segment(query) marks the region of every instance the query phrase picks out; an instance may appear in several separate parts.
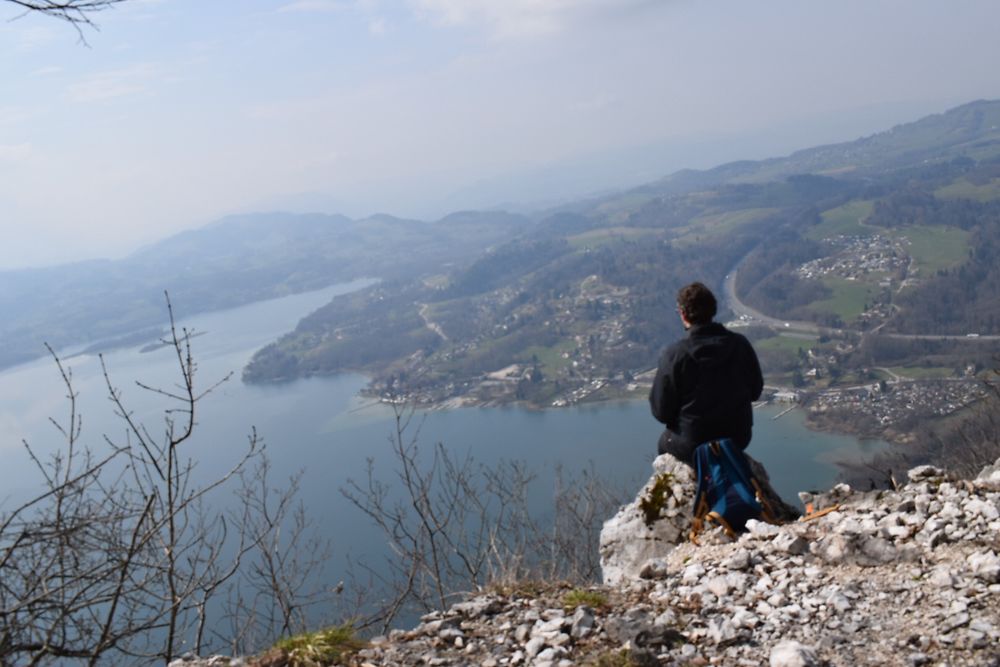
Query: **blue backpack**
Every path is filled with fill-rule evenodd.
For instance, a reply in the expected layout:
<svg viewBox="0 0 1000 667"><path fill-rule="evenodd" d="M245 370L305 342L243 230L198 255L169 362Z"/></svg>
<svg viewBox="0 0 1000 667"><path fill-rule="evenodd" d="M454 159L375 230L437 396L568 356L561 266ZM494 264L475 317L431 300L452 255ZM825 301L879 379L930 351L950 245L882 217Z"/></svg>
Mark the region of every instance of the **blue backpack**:
<svg viewBox="0 0 1000 667"><path fill-rule="evenodd" d="M703 530L705 522L712 522L721 526L730 537L735 537L736 533L745 531L745 525L750 518L774 523L773 515L763 498L759 485L752 473L743 453L728 437L699 445L695 451L695 468L697 476L697 486L694 504L694 515L690 537L691 541L697 543L697 535Z"/></svg>

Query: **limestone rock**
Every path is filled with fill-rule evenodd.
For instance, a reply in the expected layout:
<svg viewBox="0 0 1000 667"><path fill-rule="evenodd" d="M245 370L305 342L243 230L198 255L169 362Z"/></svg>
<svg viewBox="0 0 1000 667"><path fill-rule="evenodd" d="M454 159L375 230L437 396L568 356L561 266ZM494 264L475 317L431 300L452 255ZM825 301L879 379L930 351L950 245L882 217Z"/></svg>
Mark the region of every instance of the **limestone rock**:
<svg viewBox="0 0 1000 667"><path fill-rule="evenodd" d="M618 584L650 575L650 562L662 558L678 545L687 541L690 530L696 484L693 468L666 453L653 461L653 475L631 503L621 508L614 517L605 522L600 537L600 551L603 580L605 584ZM800 516L798 509L784 502L771 486L768 475L762 464L747 455L748 464L760 483L763 496L779 521L792 521ZM719 530L702 535L700 542L708 544L728 541Z"/></svg>
<svg viewBox="0 0 1000 667"><path fill-rule="evenodd" d="M770 656L769 663L771 667L813 667L818 664L814 651L798 642L790 640L779 642L772 650Z"/></svg>
<svg viewBox="0 0 1000 667"><path fill-rule="evenodd" d="M857 665L1000 666L1000 526L991 509L1000 507L1000 486L987 475L968 482L952 479L937 469L919 468L907 476L912 483L894 491L860 493L845 485L810 496L812 502L837 504L837 510L805 522L775 526L754 521L736 542L693 545L680 528L690 513L679 501L694 492L688 467L658 460L656 471L672 475L649 527L637 501L619 513L632 528L615 533L619 572L616 583L599 589L607 604L568 611L564 606L570 586L552 585L540 592L477 595L446 609L425 615L414 631L395 630L342 663L351 667L410 665L483 665L489 667L571 667L575 665L620 664L625 649L632 665L718 665L792 667L853 667ZM282 666L289 657L279 652L244 661L186 656L171 663L171 667L209 667L213 664ZM660 524L671 524L681 541L645 544L623 560L628 540L642 535L651 542L665 533ZM615 543L604 538L612 533L606 526L601 548ZM647 493L658 484L654 477L642 492Z"/></svg>
<svg viewBox="0 0 1000 667"><path fill-rule="evenodd" d="M1000 458L994 464L983 469L979 474L976 479L981 482L991 482L1000 484Z"/></svg>
<svg viewBox="0 0 1000 667"><path fill-rule="evenodd" d="M668 454L663 454L653 461L654 474L631 503L621 508L614 517L605 522L600 535L600 555L604 583L613 585L637 578L646 561L664 556L677 545L687 540L695 488L694 474L691 467Z"/></svg>
<svg viewBox="0 0 1000 667"><path fill-rule="evenodd" d="M576 609L571 621L571 629L570 636L575 639L581 639L591 633L594 628L595 622L595 618L593 610L585 606L581 606Z"/></svg>
<svg viewBox="0 0 1000 667"><path fill-rule="evenodd" d="M944 478L946 475L944 471L939 468L929 465L922 465L908 471L908 479L912 482L919 482L917 481L939 478Z"/></svg>

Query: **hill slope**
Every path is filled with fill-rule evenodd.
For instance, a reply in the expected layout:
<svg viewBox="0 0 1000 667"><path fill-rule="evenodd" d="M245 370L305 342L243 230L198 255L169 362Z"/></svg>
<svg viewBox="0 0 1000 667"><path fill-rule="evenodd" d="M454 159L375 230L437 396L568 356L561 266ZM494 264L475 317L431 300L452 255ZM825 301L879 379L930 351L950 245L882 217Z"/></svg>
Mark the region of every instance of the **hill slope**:
<svg viewBox="0 0 1000 667"><path fill-rule="evenodd" d="M94 343L146 329L146 340L157 338L156 328L165 322L163 293L168 290L179 312L185 315L226 308L363 277L394 279L454 263L510 238L529 224L527 218L499 212L454 214L440 223L406 220L380 215L358 221L339 216L274 213L230 216L200 229L187 231L140 250L123 259L0 273L0 307L5 315L0 327L0 368L43 355L42 340L58 349L71 344Z"/></svg>
<svg viewBox="0 0 1000 667"><path fill-rule="evenodd" d="M991 362L993 337L1000 333L1000 134L1000 102L977 102L857 141L801 151L785 158L725 165L703 172L683 172L636 190L555 210L514 239L449 270L340 298L301 321L295 330L258 353L244 371L246 381L260 382L359 369L375 376L369 393L424 404L489 404L516 401L547 406L641 394L646 387L641 380L664 343L682 333L674 311L673 296L681 285L697 279L768 317L744 316L772 384L815 390L865 386L882 381L937 379L960 384ZM872 415L872 435L885 430L887 422Z"/></svg>

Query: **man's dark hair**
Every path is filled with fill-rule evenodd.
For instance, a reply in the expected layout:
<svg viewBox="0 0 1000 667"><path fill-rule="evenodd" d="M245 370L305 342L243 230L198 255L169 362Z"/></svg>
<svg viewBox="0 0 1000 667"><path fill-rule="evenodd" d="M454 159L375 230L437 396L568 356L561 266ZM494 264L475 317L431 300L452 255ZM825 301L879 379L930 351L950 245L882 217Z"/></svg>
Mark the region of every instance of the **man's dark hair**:
<svg viewBox="0 0 1000 667"><path fill-rule="evenodd" d="M699 282L694 282L680 289L677 296L677 303L686 320L693 325L707 324L711 322L717 311L717 302L712 292L703 284Z"/></svg>

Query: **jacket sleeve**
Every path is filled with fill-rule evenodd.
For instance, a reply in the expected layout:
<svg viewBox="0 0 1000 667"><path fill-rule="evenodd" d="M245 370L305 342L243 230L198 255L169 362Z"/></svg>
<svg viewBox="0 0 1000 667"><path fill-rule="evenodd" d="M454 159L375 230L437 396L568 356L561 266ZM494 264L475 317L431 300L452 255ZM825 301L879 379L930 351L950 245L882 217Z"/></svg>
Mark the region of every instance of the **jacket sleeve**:
<svg viewBox="0 0 1000 667"><path fill-rule="evenodd" d="M664 353L661 357L658 369L650 392L649 399L652 416L675 432L678 428L679 406L672 360L668 354Z"/></svg>

